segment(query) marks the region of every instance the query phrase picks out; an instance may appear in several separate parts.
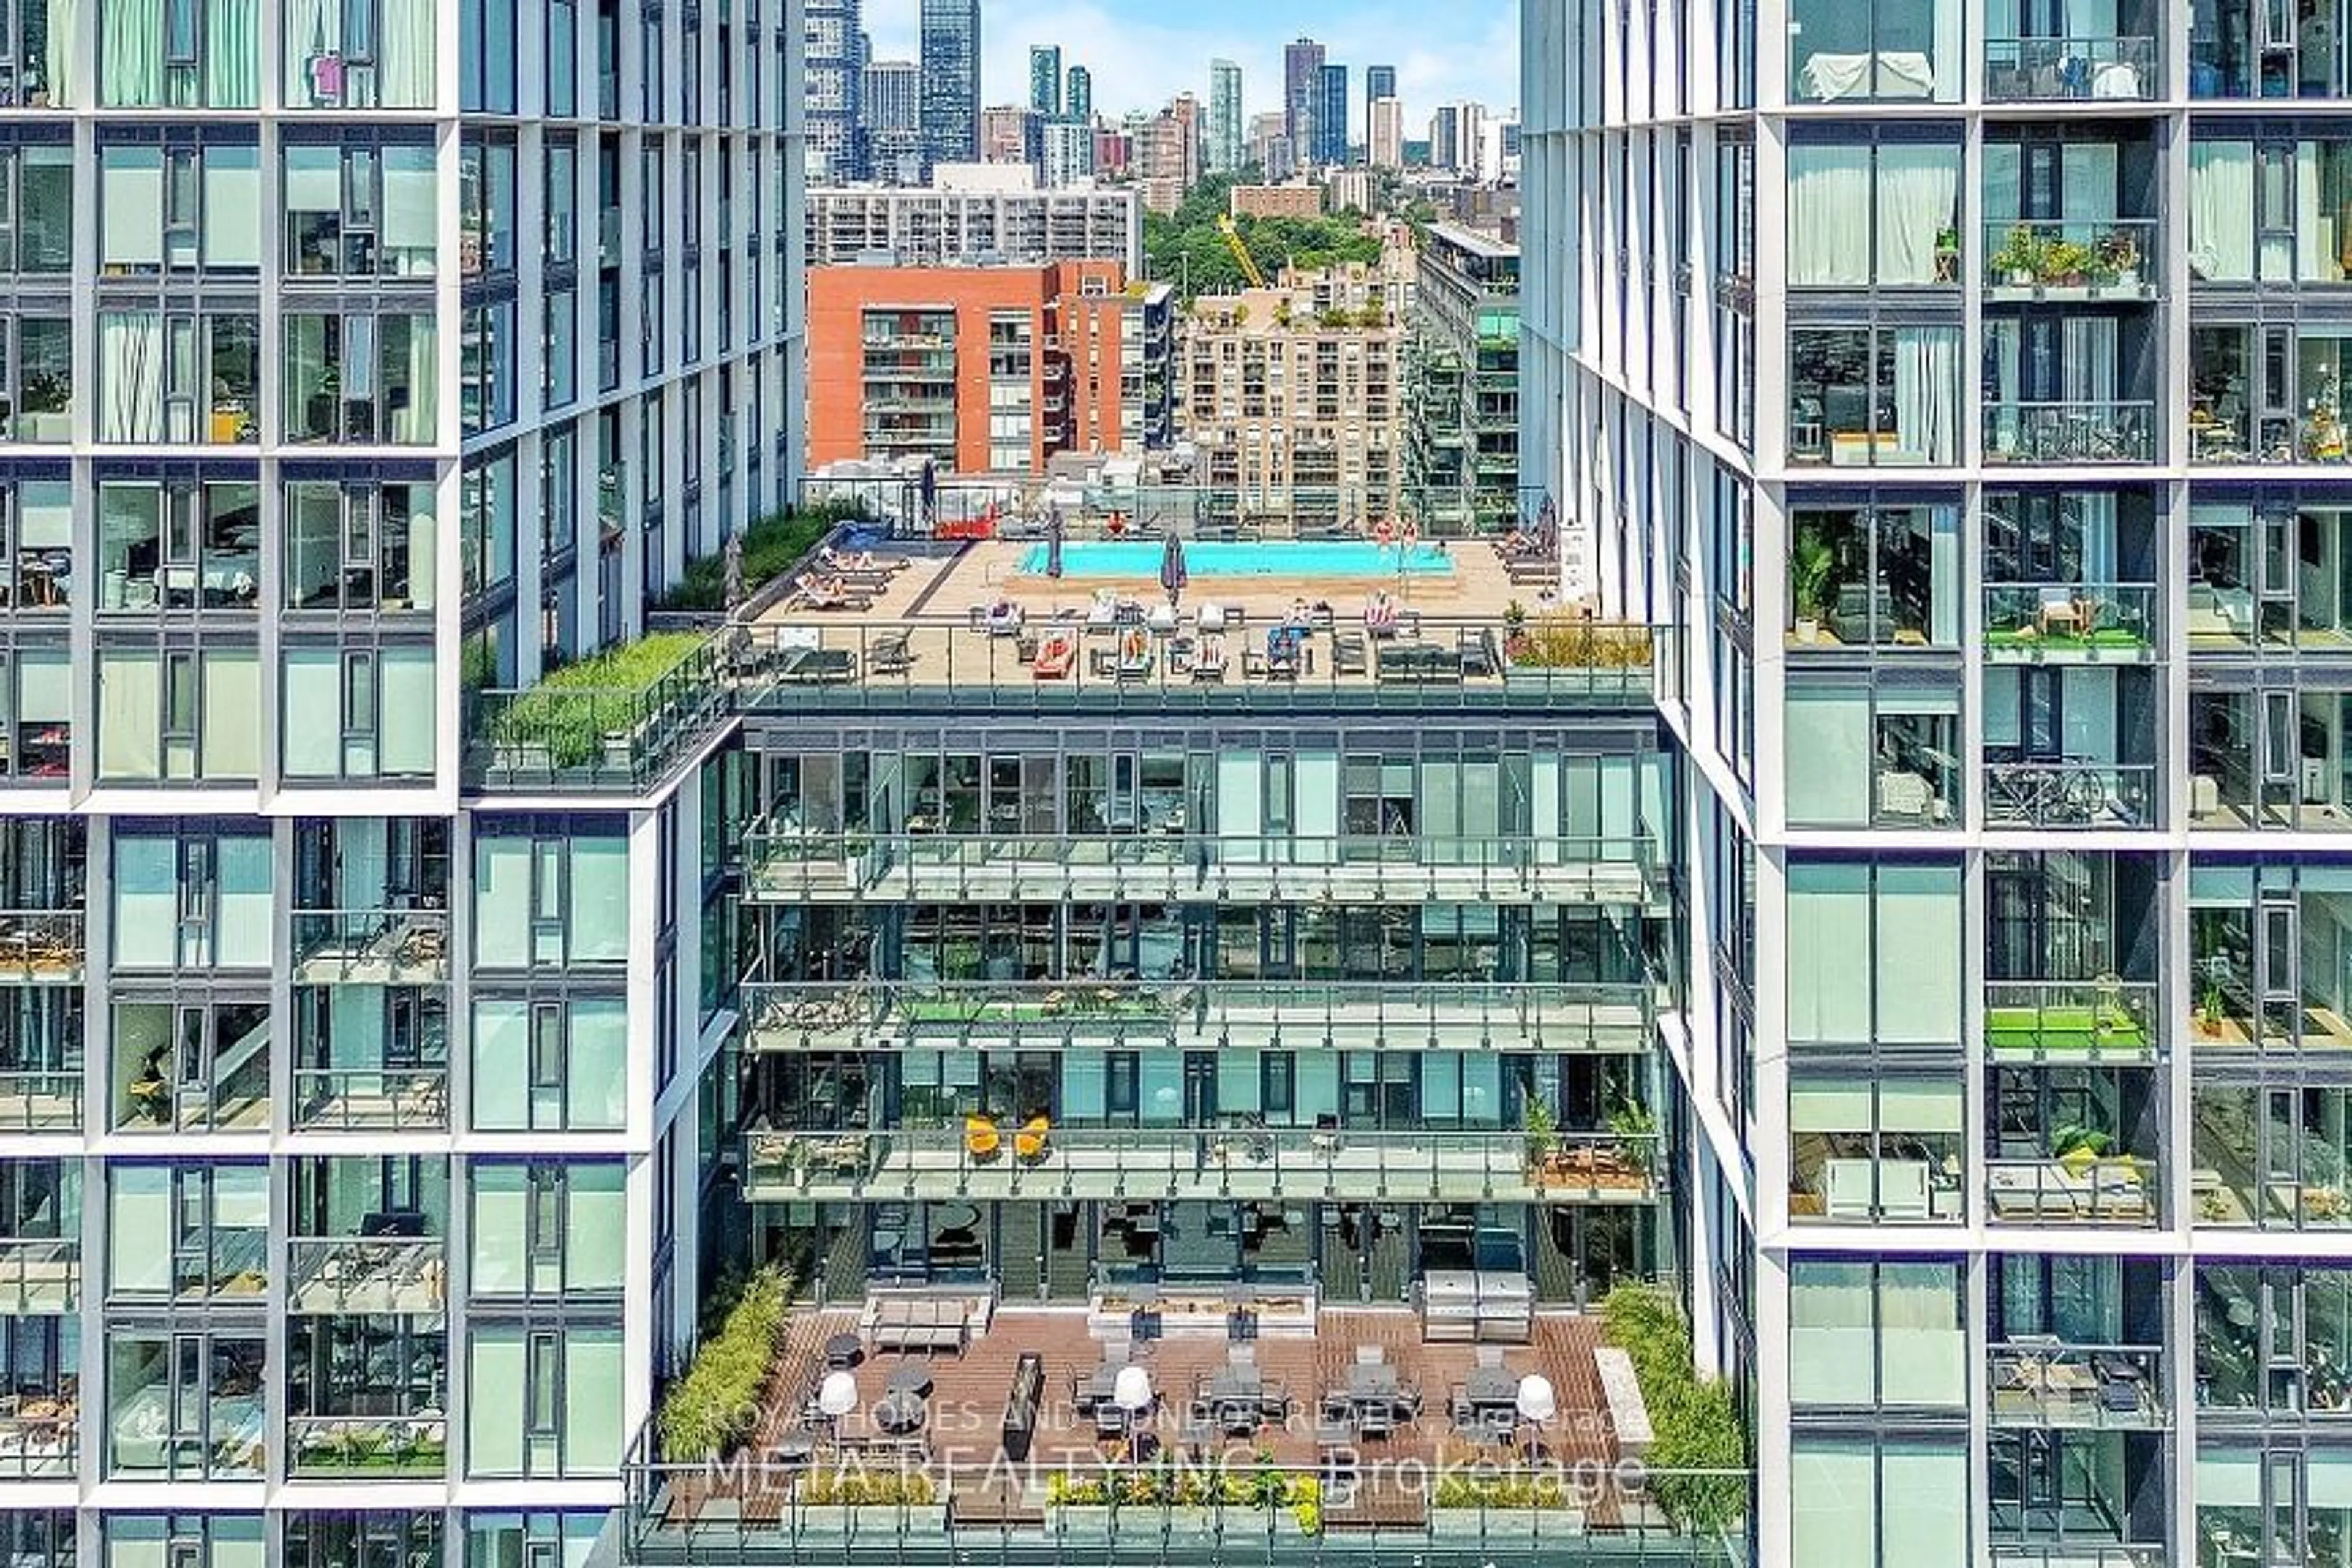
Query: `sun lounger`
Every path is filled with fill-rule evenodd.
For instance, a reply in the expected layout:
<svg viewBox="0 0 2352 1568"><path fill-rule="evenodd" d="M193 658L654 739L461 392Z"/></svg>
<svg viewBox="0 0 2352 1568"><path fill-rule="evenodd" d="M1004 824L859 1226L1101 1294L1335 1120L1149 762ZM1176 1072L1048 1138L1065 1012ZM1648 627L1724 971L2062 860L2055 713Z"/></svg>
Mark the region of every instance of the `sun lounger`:
<svg viewBox="0 0 2352 1568"><path fill-rule="evenodd" d="M1056 632L1045 639L1033 664L1033 676L1039 680L1065 679L1069 673L1076 658L1077 646L1075 640L1066 633Z"/></svg>

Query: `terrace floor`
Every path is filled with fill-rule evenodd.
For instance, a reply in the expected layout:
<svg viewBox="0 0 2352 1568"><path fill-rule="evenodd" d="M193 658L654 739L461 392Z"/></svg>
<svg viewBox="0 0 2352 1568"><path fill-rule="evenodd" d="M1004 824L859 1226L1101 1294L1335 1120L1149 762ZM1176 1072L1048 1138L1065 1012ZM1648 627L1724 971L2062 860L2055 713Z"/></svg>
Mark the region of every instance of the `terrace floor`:
<svg viewBox="0 0 2352 1568"><path fill-rule="evenodd" d="M1045 1477L1066 1471L1083 1474L1130 1456L1125 1439L1101 1437L1076 1401L1077 1384L1104 1362L1086 1308L1001 1310L961 1353L929 1356L929 1390L919 1431L893 1435L877 1424L894 1374L908 1358L870 1345L853 1370L859 1403L818 1455L920 1465L940 1486L955 1519L968 1522L1042 1522L1047 1508ZM1420 1415L1400 1422L1391 1436L1353 1441L1363 1480L1349 1501L1326 1510L1329 1529L1424 1521L1426 1489L1381 1486L1382 1472L1508 1463L1524 1455L1458 1434L1448 1410L1454 1392L1475 1369L1482 1346L1424 1343L1417 1314L1391 1308L1320 1310L1307 1333L1271 1331L1249 1343L1264 1383L1286 1394L1292 1414L1247 1436L1188 1439L1184 1413L1197 1385L1226 1366L1230 1343L1223 1333L1178 1334L1134 1344L1133 1362L1146 1368L1159 1400L1139 1453L1313 1473L1330 1450L1318 1442L1317 1415L1327 1394L1345 1387L1361 1346L1376 1346L1402 1385L1421 1394ZM1483 1348L1510 1379L1538 1373L1552 1382L1559 1412L1540 1431L1541 1458L1563 1466L1614 1464L1620 1457L1593 1353L1601 1339L1597 1318L1550 1312L1536 1314L1529 1344ZM809 1437L801 1411L826 1373L828 1341L861 1332L860 1309L795 1310L753 1447L764 1454ZM782 1516L790 1492L774 1470L761 1468L718 1481L677 1481L666 1517L679 1525L715 1506L748 1523ZM1029 1351L1043 1357L1044 1394L1026 1463L1005 1463L1001 1423L1017 1360Z"/></svg>

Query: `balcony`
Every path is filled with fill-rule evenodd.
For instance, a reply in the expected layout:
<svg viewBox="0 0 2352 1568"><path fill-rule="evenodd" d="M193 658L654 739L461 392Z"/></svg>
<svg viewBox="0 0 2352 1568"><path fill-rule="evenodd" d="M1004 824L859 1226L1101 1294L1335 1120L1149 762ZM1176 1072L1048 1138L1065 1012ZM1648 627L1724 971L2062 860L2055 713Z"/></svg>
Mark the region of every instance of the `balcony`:
<svg viewBox="0 0 2352 1568"><path fill-rule="evenodd" d="M27 1316L66 1313L78 1310L82 1289L79 1238L46 1237L21 1237L0 1240L0 1316Z"/></svg>
<svg viewBox="0 0 2352 1568"><path fill-rule="evenodd" d="M883 903L1083 900L1257 903L1327 900L1412 903L1486 901L1646 905L1660 896L1653 840L1371 835L1330 837L1188 833L1181 803L1150 818L1140 801L1112 801L1105 815L1132 829L1109 835L1021 832L1019 806L1009 807L1000 830L987 834L917 832L897 835L817 833L771 824L745 835L746 898L755 901L871 901ZM915 817L937 821L936 807Z"/></svg>
<svg viewBox="0 0 2352 1568"><path fill-rule="evenodd" d="M1990 828L2140 828L2155 825L2158 816L2157 770L2153 764L2115 764L2091 761L1987 761L1984 773L1985 823Z"/></svg>
<svg viewBox="0 0 2352 1568"><path fill-rule="evenodd" d="M43 1393L17 1391L0 1395L0 1479L71 1479L78 1474L79 1426L79 1378L67 1373L57 1379L54 1391Z"/></svg>
<svg viewBox="0 0 2352 1568"><path fill-rule="evenodd" d="M84 1077L79 1067L58 1071L0 1071L0 1131L21 1132L71 1132L79 1130Z"/></svg>
<svg viewBox="0 0 2352 1568"><path fill-rule="evenodd" d="M299 1068L294 1070L293 1125L299 1130L328 1131L438 1131L447 1125L447 1072L445 1067L422 1065L414 1067L352 1068Z"/></svg>
<svg viewBox="0 0 2352 1568"><path fill-rule="evenodd" d="M438 1412L423 1412L412 1416L342 1416L288 1415L286 1427L291 1473L297 1479L401 1479L441 1477L446 1466L446 1421Z"/></svg>
<svg viewBox="0 0 2352 1568"><path fill-rule="evenodd" d="M2156 1347L2076 1345L2046 1336L1987 1346L1990 1422L1995 1427L2160 1429L2169 1425L2165 1405L2161 1351Z"/></svg>
<svg viewBox="0 0 2352 1568"><path fill-rule="evenodd" d="M406 908L360 910L298 910L292 917L294 982L299 984L415 984L447 980L449 919L446 910Z"/></svg>
<svg viewBox="0 0 2352 1568"><path fill-rule="evenodd" d="M2147 100L2162 96L2159 43L2154 37L2115 37L2068 38L1987 37L1985 47L1985 96L1993 102L2036 102Z"/></svg>
<svg viewBox="0 0 2352 1568"><path fill-rule="evenodd" d="M446 1244L441 1239L391 1237L297 1237L289 1242L289 1311L299 1316L361 1315L438 1315L446 1305Z"/></svg>
<svg viewBox="0 0 2352 1568"><path fill-rule="evenodd" d="M757 1130L745 1133L745 1197L753 1202L868 1201L904 1198L1391 1198L1402 1200L1647 1205L1656 1194L1652 1174L1660 1144L1655 1134L1389 1131L1250 1126L1074 1129L973 1118L963 1127L875 1131Z"/></svg>
<svg viewBox="0 0 2352 1568"><path fill-rule="evenodd" d="M2062 1158L1992 1159L1986 1161L1986 1187L1991 1217L1996 1223L2029 1225L2110 1225L2154 1227L2159 1223L2161 1176L2155 1160L2126 1155L2099 1157L2086 1161Z"/></svg>
<svg viewBox="0 0 2352 1568"><path fill-rule="evenodd" d="M754 1051L894 1049L953 1044L957 1048L1408 1048L1412 1047L1641 1053L1650 1047L1654 994L1643 985L1215 980L1104 983L1078 980L1021 982L866 982L824 984L748 983L740 990L746 1044Z"/></svg>
<svg viewBox="0 0 2352 1568"><path fill-rule="evenodd" d="M78 984L82 978L86 952L83 917L79 913L55 910L0 910L0 980L43 984Z"/></svg>
<svg viewBox="0 0 2352 1568"><path fill-rule="evenodd" d="M2155 220L2133 218L2053 221L2009 219L1989 220L1984 226L1984 292L1988 304L2045 302L2138 302L2161 297L2161 227Z"/></svg>
<svg viewBox="0 0 2352 1568"><path fill-rule="evenodd" d="M2151 584L2072 583L1989 583L1983 590L1985 657L1989 662L2138 663L2156 658L2156 586Z"/></svg>
<svg viewBox="0 0 2352 1568"><path fill-rule="evenodd" d="M1985 1038L1992 1060L2020 1063L2149 1062L2160 1053L2162 1038L2158 1025L2159 993L2157 985L2106 979L2089 981L1989 982L1985 988Z"/></svg>
<svg viewBox="0 0 2352 1568"><path fill-rule="evenodd" d="M472 694L467 715L467 773L469 784L485 789L531 792L641 792L712 736L731 709L731 694L717 640L688 634L656 634L567 667L528 689L486 689Z"/></svg>
<svg viewBox="0 0 2352 1568"><path fill-rule="evenodd" d="M2028 464L2058 466L2153 463L2157 453L2157 404L2147 400L2007 400L1994 396L1985 405L1985 461L1990 464Z"/></svg>
<svg viewBox="0 0 2352 1568"><path fill-rule="evenodd" d="M1988 1439L1990 1558L2005 1568L2169 1568L2182 1560L2164 1546L2172 1523L2169 1441L2163 1433L2141 1430L2067 1428L2021 1430L1998 1425Z"/></svg>

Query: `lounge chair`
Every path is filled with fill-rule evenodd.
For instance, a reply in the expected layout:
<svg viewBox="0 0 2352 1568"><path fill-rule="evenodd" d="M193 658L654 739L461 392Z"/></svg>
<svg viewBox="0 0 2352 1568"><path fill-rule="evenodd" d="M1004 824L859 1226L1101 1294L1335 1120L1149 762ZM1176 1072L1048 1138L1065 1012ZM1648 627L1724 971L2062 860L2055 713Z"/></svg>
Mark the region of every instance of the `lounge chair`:
<svg viewBox="0 0 2352 1568"><path fill-rule="evenodd" d="M869 646L866 658L867 668L871 674L904 674L910 670L913 659L908 633L898 632L878 638Z"/></svg>
<svg viewBox="0 0 2352 1568"><path fill-rule="evenodd" d="M1014 1151L1016 1158L1024 1163L1034 1163L1043 1158L1046 1151L1050 1128L1049 1119L1043 1115L1032 1117L1014 1134Z"/></svg>
<svg viewBox="0 0 2352 1568"><path fill-rule="evenodd" d="M1216 682L1223 680L1229 663L1227 647L1222 637L1212 635L1202 639L1194 657L1191 673L1195 682Z"/></svg>
<svg viewBox="0 0 2352 1568"><path fill-rule="evenodd" d="M795 580L793 604L811 609L832 611L862 611L871 608L873 596L856 591L854 587L838 580L822 581L804 574Z"/></svg>
<svg viewBox="0 0 2352 1568"><path fill-rule="evenodd" d="M1019 605L1005 600L999 600L990 605L971 606L969 612L969 621L971 630L992 637L1017 636L1023 627L1024 613Z"/></svg>
<svg viewBox="0 0 2352 1568"><path fill-rule="evenodd" d="M1357 633L1335 633L1332 641L1333 669L1337 676L1363 675L1368 672L1368 653L1364 636Z"/></svg>
<svg viewBox="0 0 2352 1568"><path fill-rule="evenodd" d="M1003 1138L992 1120L981 1116L966 1116L964 1126L964 1145L967 1154L975 1161L992 1160L1003 1152Z"/></svg>
<svg viewBox="0 0 2352 1568"><path fill-rule="evenodd" d="M1038 679L1061 679L1068 675L1077 655L1077 642L1066 633L1057 631L1048 636L1041 645L1032 668L1034 677Z"/></svg>
<svg viewBox="0 0 2352 1568"><path fill-rule="evenodd" d="M1367 604L1363 615L1364 628L1368 637L1376 639L1392 638L1398 635L1401 622L1401 613L1394 600L1385 594L1372 595Z"/></svg>
<svg viewBox="0 0 2352 1568"><path fill-rule="evenodd" d="M818 563L831 572L852 576L877 576L887 579L907 569L912 563L903 559L880 559L867 551L854 558L828 546L819 552Z"/></svg>
<svg viewBox="0 0 2352 1568"><path fill-rule="evenodd" d="M1149 637L1141 631L1131 631L1122 641L1115 669L1116 678L1122 680L1139 679L1150 677L1153 667L1152 644Z"/></svg>

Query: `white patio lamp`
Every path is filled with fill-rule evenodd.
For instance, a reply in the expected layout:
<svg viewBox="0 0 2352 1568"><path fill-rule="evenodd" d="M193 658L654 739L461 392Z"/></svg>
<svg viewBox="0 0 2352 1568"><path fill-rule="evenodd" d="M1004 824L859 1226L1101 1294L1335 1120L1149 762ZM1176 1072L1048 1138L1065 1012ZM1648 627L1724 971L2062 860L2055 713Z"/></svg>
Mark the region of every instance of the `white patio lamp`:
<svg viewBox="0 0 2352 1568"><path fill-rule="evenodd" d="M1148 1371L1140 1366L1130 1364L1120 1369L1116 1375L1112 1394L1113 1404L1126 1415L1130 1462L1135 1462L1138 1453L1137 1432L1142 1415L1150 1410L1154 1401L1154 1393Z"/></svg>
<svg viewBox="0 0 2352 1568"><path fill-rule="evenodd" d="M858 1397L854 1376L848 1371L836 1371L827 1374L820 1385L817 1402L820 1413L830 1422L836 1423L857 1406Z"/></svg>
<svg viewBox="0 0 2352 1568"><path fill-rule="evenodd" d="M1532 1373L1520 1378L1516 1395L1516 1412L1522 1421L1539 1426L1552 1418L1558 1410L1555 1391L1549 1380L1542 1375Z"/></svg>

